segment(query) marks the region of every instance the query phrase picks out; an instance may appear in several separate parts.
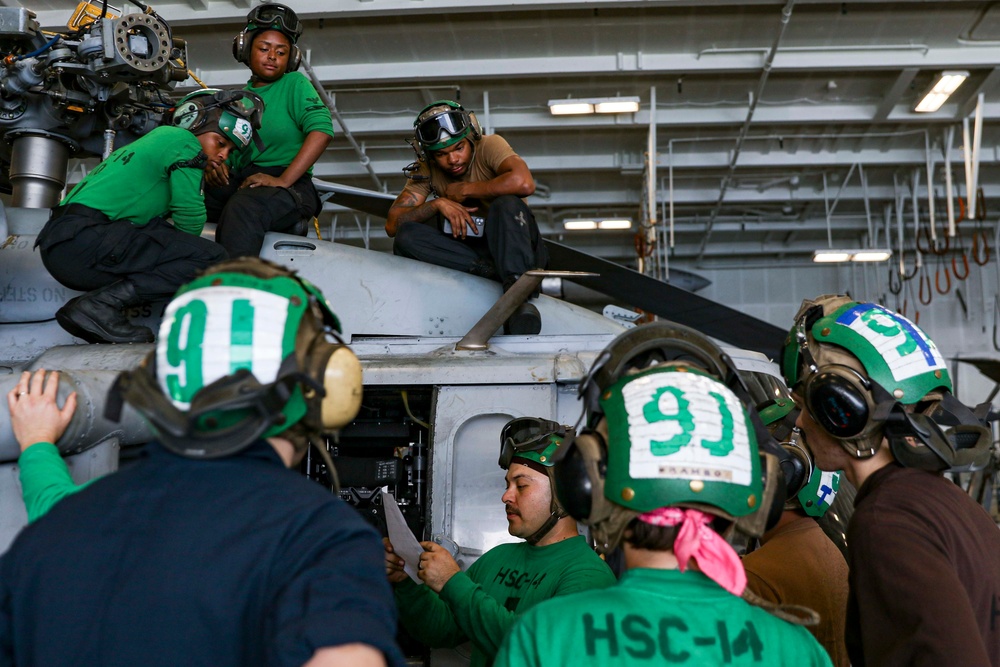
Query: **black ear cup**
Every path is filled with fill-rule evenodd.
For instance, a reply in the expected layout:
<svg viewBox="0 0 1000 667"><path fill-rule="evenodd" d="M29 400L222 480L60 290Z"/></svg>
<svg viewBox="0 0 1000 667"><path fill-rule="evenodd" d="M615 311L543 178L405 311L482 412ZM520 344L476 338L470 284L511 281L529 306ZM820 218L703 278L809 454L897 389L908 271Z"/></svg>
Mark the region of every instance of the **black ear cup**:
<svg viewBox="0 0 1000 667"><path fill-rule="evenodd" d="M249 42L247 33L241 32L233 38L232 49L233 57L239 62L244 64L248 63L249 57Z"/></svg>
<svg viewBox="0 0 1000 667"><path fill-rule="evenodd" d="M584 431L565 447L564 452L556 461L553 467L553 480L556 496L561 507L571 516L578 521L589 524L594 516L595 493L599 502L603 497L604 477L607 467L607 447L603 437L599 432Z"/></svg>
<svg viewBox="0 0 1000 667"><path fill-rule="evenodd" d="M835 437L844 438L854 437L862 433L868 424L871 413L870 398L867 389L860 384L860 375L857 380L838 372L826 371L819 373L808 381L805 391L806 404L812 417L828 432Z"/></svg>
<svg viewBox="0 0 1000 667"><path fill-rule="evenodd" d="M805 486L810 478L813 466L812 462L804 449L796 445L783 444L782 446L788 456L780 460L780 467L785 480L787 494L789 498L796 496Z"/></svg>

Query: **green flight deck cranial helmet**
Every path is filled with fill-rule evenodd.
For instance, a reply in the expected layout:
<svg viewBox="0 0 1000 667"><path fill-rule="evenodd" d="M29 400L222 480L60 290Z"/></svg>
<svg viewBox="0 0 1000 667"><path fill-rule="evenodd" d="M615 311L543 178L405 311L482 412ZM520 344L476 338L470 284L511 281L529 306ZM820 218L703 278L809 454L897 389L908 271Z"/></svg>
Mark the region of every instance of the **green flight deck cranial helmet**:
<svg viewBox="0 0 1000 667"><path fill-rule="evenodd" d="M549 516L542 526L526 539L529 544L535 544L547 534L559 520L568 515L558 501L555 490L553 474L553 467L559 451L567 441L572 439L575 432L573 428L547 419L532 417L521 417L510 420L503 428L500 435L501 448L498 464L503 470L508 470L512 464L522 464L548 476L551 495Z"/></svg>
<svg viewBox="0 0 1000 667"><path fill-rule="evenodd" d="M171 124L189 130L196 136L209 132L216 132L230 140L238 150L248 146L254 137L254 130L259 128L264 106L263 100L256 94L250 91L225 91L217 89L201 89L188 94L178 102L171 117Z"/></svg>
<svg viewBox="0 0 1000 667"><path fill-rule="evenodd" d="M459 103L448 100L440 100L430 104L421 110L413 124L416 143L425 157L431 152L447 148L467 138L475 142L482 138L482 130L473 112L468 111Z"/></svg>
<svg viewBox="0 0 1000 667"><path fill-rule="evenodd" d="M557 460L555 478L560 501L573 517L591 526L599 551L606 552L617 545L628 523L639 514L670 506L692 507L735 522L767 510L766 489L755 433L744 405L728 387L696 367L675 361L624 375L601 394L600 401L603 416L594 428L581 433ZM768 476L781 475L769 465Z"/></svg>
<svg viewBox="0 0 1000 667"><path fill-rule="evenodd" d="M911 321L876 304L856 302L844 296L825 296L813 301L804 301L786 341L783 353L782 370L789 387L802 398L805 408L820 426L860 458L873 455L881 444L888 405L904 406L914 405L932 395L951 394L952 385L946 364L936 345Z"/></svg>
<svg viewBox="0 0 1000 667"><path fill-rule="evenodd" d="M352 421L361 404L361 364L339 337L340 324L323 295L312 284L280 266L255 258L243 258L220 263L181 288L167 306L155 349L139 369L122 375L117 384L122 397L150 420L162 445L176 453L193 458L216 458L236 454L257 439L280 435L289 439L299 449Z"/></svg>

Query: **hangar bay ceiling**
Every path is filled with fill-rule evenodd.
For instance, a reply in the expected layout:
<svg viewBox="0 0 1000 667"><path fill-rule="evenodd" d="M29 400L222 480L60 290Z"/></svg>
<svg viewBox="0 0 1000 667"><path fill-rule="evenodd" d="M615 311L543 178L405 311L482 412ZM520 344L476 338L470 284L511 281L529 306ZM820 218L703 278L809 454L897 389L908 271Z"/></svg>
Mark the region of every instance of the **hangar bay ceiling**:
<svg viewBox="0 0 1000 667"><path fill-rule="evenodd" d="M967 181L974 180L982 190L978 212L992 225L1000 208L1000 174L997 169L997 67L1000 56L1000 6L982 2L795 2L515 0L502 4L465 0L297 0L291 3L307 25L300 47L339 116L338 137L314 169L317 177L337 183L394 193L405 183L401 169L415 158L407 142L416 112L433 100L452 97L476 112L487 130L504 135L533 170L539 188L530 201L546 236L613 260L654 273L670 266L697 268L809 262L816 248L892 247L898 263L900 228L905 249L912 250L918 227L928 234L932 204L936 235L943 236L948 223L945 158L951 161L954 219L968 218ZM189 65L208 86L235 87L244 84L248 72L231 57L230 43L250 6L250 0L168 0L153 6L188 43ZM387 250L381 219L328 205L322 223L335 225L337 238ZM553 116L548 109L550 99L638 96L636 113ZM969 77L938 112L921 114L912 111L922 94L945 71L966 71ZM16 2L36 12L43 28L64 25L73 7L66 0ZM631 230L566 231L565 219L631 218ZM957 233L967 247L979 223L968 219L956 224ZM177 92L195 87L189 78Z"/></svg>

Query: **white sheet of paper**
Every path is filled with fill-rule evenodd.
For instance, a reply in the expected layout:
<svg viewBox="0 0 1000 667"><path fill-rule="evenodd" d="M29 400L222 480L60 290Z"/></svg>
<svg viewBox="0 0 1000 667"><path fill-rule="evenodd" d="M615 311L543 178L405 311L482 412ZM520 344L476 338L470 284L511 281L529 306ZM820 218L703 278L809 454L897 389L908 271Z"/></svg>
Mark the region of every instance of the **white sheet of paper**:
<svg viewBox="0 0 1000 667"><path fill-rule="evenodd" d="M417 574L418 568L419 556L425 551L407 525L403 516L392 494L387 491L383 490L382 496L386 519L388 535L390 541L396 554L405 560L404 570L416 584L424 584Z"/></svg>

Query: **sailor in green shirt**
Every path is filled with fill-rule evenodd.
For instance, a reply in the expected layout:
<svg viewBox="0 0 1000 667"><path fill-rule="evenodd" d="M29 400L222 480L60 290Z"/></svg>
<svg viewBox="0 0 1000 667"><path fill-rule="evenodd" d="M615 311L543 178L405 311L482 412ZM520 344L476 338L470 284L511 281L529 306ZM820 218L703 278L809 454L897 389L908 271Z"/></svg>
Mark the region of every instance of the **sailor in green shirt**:
<svg viewBox="0 0 1000 667"><path fill-rule="evenodd" d="M615 580L610 568L598 557L578 531L577 524L554 499L551 476L553 458L570 430L546 419L520 418L509 421L502 431L500 466L507 470L504 501L510 534L526 541L496 546L480 558L464 573L447 550L433 542L424 542L418 569L423 585L418 585L403 571L404 563L386 539L386 571L395 591L401 622L414 637L432 647L453 647L469 640L473 644L471 667L483 667L491 663L506 633L519 615L542 601L557 596L611 586Z"/></svg>
<svg viewBox="0 0 1000 667"><path fill-rule="evenodd" d="M202 185L205 169L226 159L236 145L249 145L263 105L259 98L247 92L206 90L193 93L181 100L170 118L171 122L116 150L97 166L56 206L36 242L47 270L64 286L87 293L71 300L55 313L60 326L75 336L92 343L149 343L154 338L150 328L131 324L125 309L167 298L200 271L225 258L225 251L209 239L200 237L206 218Z"/></svg>
<svg viewBox="0 0 1000 667"><path fill-rule="evenodd" d="M726 385L684 362L669 362L624 375L600 391L601 414L593 429L580 433L557 462L555 476L558 496L571 515L591 525L600 549L604 552L622 543L627 570L616 587L597 592L589 591L544 602L527 612L512 628L494 663L498 667L564 666L703 665L830 667L828 654L802 626L793 625L742 599L747 578L739 557L722 536L741 519L768 509L755 432L743 404Z"/></svg>
<svg viewBox="0 0 1000 667"><path fill-rule="evenodd" d="M18 460L23 497L30 523L39 518L61 499L84 488L88 483L79 486L73 481L68 468L54 444L66 430L75 411L77 396L76 392L69 393L61 409L57 402L59 371L49 373L47 379L45 369L32 373L24 371L18 383L7 395L12 429L22 451Z"/></svg>
<svg viewBox="0 0 1000 667"><path fill-rule="evenodd" d="M332 139L334 134L331 115L310 80L297 71L302 55L297 43L303 32L302 24L292 9L279 3L268 2L255 7L248 13L245 27L234 39L233 53L238 61L248 66L251 77L244 89L260 96L266 104L260 133L261 145L235 154L226 162L206 170L208 218L217 222L216 239L232 258L259 255L267 231L304 235L306 227L302 223L321 212L321 202L312 181L312 168Z"/></svg>

